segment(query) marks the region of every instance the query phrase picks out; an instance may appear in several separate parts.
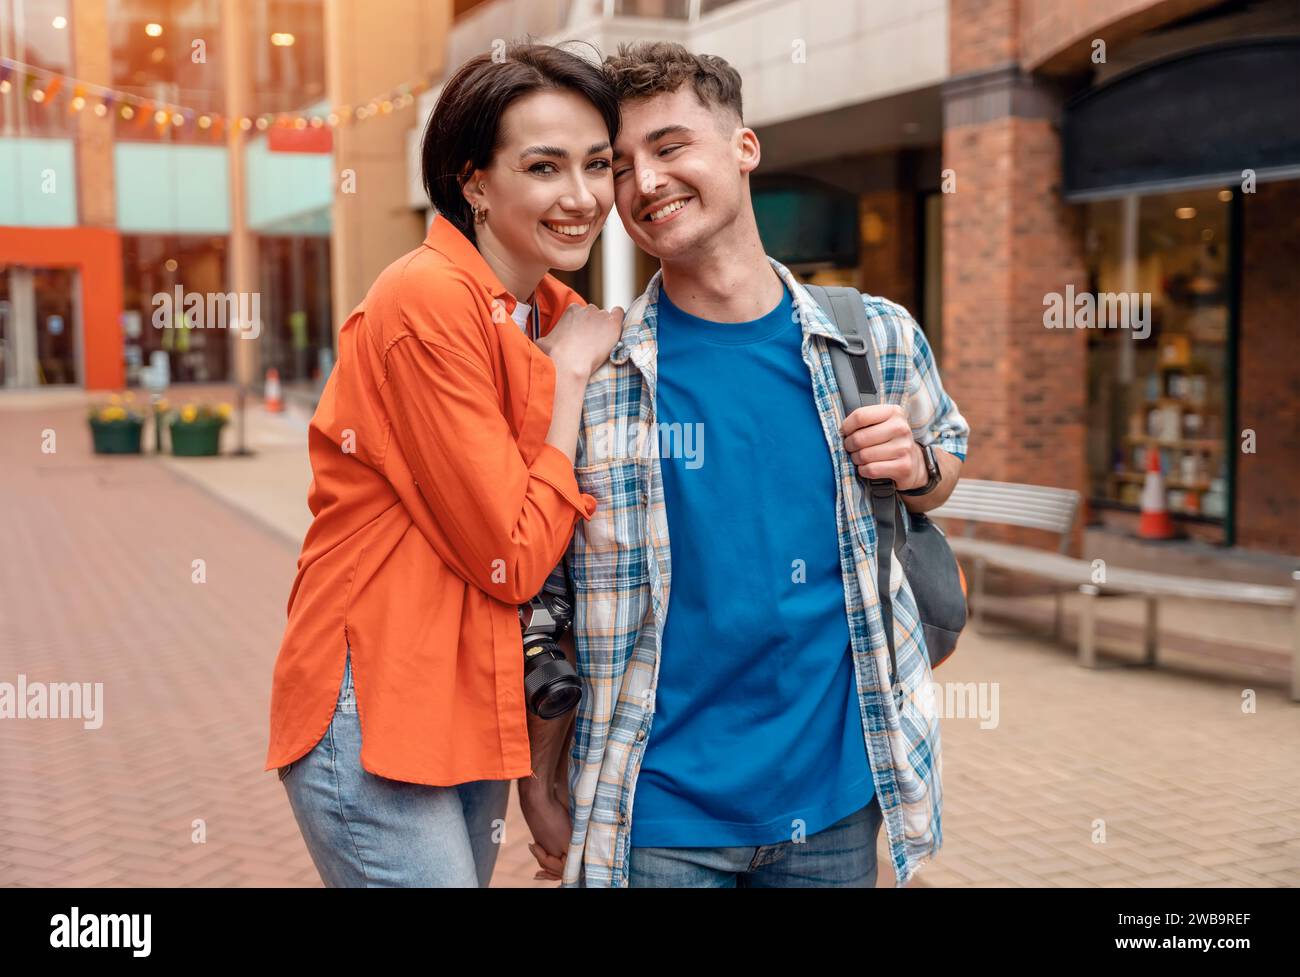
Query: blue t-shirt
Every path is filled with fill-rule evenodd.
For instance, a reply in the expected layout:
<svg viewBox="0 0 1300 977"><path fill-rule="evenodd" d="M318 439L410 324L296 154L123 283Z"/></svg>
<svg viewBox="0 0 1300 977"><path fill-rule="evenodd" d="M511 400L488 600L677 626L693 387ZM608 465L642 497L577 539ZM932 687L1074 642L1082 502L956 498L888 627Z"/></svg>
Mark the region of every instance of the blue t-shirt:
<svg viewBox="0 0 1300 977"><path fill-rule="evenodd" d="M833 464L801 348L802 334L788 290L777 307L759 320L719 324L684 313L661 288L658 309L658 377L656 411L673 573L652 724L635 790L631 842L635 846L674 847L752 846L790 841L799 830L810 836L866 805L874 795L853 671L840 560Z"/></svg>

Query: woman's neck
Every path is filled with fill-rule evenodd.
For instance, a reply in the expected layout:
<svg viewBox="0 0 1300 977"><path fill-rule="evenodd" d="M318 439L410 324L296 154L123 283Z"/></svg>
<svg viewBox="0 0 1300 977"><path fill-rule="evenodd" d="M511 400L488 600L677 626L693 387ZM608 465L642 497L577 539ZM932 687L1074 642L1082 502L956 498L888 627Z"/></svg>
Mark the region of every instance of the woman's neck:
<svg viewBox="0 0 1300 977"><path fill-rule="evenodd" d="M539 283L548 269L529 266L514 259L501 247L499 242L488 232L481 231L476 235L478 250L500 282L517 301L529 301Z"/></svg>

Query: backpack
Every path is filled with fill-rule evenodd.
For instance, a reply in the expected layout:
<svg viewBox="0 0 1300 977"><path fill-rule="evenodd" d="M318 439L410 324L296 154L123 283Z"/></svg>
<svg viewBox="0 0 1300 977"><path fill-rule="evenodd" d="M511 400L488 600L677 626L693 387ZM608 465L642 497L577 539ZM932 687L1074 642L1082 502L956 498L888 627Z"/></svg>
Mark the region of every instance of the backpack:
<svg viewBox="0 0 1300 977"><path fill-rule="evenodd" d="M942 530L923 513L913 513L902 504L892 479L864 479L866 495L874 515L877 532L877 585L892 669L891 684L901 691L897 678L890 581L892 557L897 555L917 605L930 665L936 667L952 655L967 618L966 580ZM839 328L847 343L831 345L830 354L845 416L860 407L880 403L880 375L870 328L860 293L851 287L803 286Z"/></svg>

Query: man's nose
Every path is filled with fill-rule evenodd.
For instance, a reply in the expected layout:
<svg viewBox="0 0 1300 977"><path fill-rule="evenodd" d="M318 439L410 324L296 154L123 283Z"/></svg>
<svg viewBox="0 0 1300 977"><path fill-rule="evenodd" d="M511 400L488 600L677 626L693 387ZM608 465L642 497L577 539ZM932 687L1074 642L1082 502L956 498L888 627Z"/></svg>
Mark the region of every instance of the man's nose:
<svg viewBox="0 0 1300 977"><path fill-rule="evenodd" d="M663 182L659 173L650 163L637 165L634 173L639 193L646 198L652 198L658 188Z"/></svg>

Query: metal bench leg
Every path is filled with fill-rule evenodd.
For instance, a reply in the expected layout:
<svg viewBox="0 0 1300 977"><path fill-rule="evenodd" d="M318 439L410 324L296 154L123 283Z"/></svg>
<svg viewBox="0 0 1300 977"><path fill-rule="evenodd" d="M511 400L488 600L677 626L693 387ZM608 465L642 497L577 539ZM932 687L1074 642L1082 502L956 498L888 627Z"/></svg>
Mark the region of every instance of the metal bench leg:
<svg viewBox="0 0 1300 977"><path fill-rule="evenodd" d="M1059 588L1054 591L1054 613L1053 632L1054 638L1058 643L1063 641L1064 635L1064 616L1063 593Z"/></svg>
<svg viewBox="0 0 1300 977"><path fill-rule="evenodd" d="M1158 598L1151 596L1145 597L1144 652L1144 664L1154 667L1157 663L1158 631Z"/></svg>
<svg viewBox="0 0 1300 977"><path fill-rule="evenodd" d="M1079 587L1079 592L1081 597L1078 630L1078 662L1081 667L1092 669L1096 667L1096 612L1100 591L1095 585L1086 584Z"/></svg>

